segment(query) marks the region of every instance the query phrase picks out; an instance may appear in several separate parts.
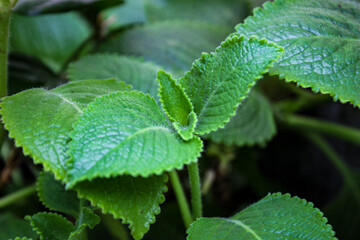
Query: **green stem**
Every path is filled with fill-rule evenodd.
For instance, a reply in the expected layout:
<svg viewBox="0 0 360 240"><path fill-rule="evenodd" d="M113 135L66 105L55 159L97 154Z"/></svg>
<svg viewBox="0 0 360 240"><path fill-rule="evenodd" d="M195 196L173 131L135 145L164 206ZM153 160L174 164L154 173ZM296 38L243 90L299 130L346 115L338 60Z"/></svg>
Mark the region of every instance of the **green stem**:
<svg viewBox="0 0 360 240"><path fill-rule="evenodd" d="M360 190L354 177L352 173L348 167L336 153L332 148L320 135L312 133L308 133L307 132L306 137L310 140L322 150L325 155L329 158L332 163L338 170L342 176L346 185L352 190L352 192L359 203L360 203Z"/></svg>
<svg viewBox="0 0 360 240"><path fill-rule="evenodd" d="M111 234L116 238L122 240L129 240L129 237L127 231L124 226L124 225L120 223L121 222L115 219L110 215L101 215L102 222L103 222Z"/></svg>
<svg viewBox="0 0 360 240"><path fill-rule="evenodd" d="M169 174L172 184L177 200L180 210L186 230L189 227L192 222L191 212L190 211L184 192L178 176L176 170L173 171L169 173Z"/></svg>
<svg viewBox="0 0 360 240"><path fill-rule="evenodd" d="M308 131L312 131L336 137L357 145L360 145L360 130L355 128L349 127L334 123L332 123L311 118L293 115L288 115L281 119L285 124L289 126L299 130L303 129Z"/></svg>
<svg viewBox="0 0 360 240"><path fill-rule="evenodd" d="M202 216L202 207L201 192L200 179L198 165L197 163L192 163L188 165L188 169L190 182L191 192L191 199L193 215L193 219L194 221L198 218Z"/></svg>
<svg viewBox="0 0 360 240"><path fill-rule="evenodd" d="M22 189L16 192L10 194L0 199L0 209L8 206L26 197L35 193L36 191L36 186L35 184L28 187Z"/></svg>

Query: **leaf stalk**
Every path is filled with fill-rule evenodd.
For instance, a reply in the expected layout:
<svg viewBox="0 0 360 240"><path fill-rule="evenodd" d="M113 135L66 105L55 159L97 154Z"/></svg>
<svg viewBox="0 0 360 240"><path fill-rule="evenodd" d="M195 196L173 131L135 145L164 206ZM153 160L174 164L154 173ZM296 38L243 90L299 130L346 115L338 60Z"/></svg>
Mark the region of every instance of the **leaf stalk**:
<svg viewBox="0 0 360 240"><path fill-rule="evenodd" d="M8 206L26 197L35 193L36 191L36 186L35 184L28 187L22 189L16 192L14 192L0 199L0 209Z"/></svg>
<svg viewBox="0 0 360 240"><path fill-rule="evenodd" d="M194 221L198 218L202 216L202 207L201 192L200 179L198 165L197 163L192 163L188 165L188 169L190 182L191 192L191 199L193 215L193 219Z"/></svg>

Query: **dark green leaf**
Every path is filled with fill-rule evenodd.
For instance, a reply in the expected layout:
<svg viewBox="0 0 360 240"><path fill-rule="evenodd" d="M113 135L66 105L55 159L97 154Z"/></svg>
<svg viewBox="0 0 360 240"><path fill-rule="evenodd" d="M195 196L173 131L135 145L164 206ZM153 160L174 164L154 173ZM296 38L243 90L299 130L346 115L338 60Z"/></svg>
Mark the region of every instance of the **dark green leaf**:
<svg viewBox="0 0 360 240"><path fill-rule="evenodd" d="M33 238L35 239L37 238L37 234L32 229L29 223L22 219L18 219L18 218L9 213L1 213L0 216L0 239L4 240L11 239L18 237L22 238L23 237Z"/></svg>
<svg viewBox="0 0 360 240"><path fill-rule="evenodd" d="M79 236L86 227L87 229L87 227L91 229L95 227L96 225L100 223L100 219L97 215L93 213L93 211L86 207L83 207L81 210L80 214L76 222L75 228L73 232L72 231L69 237L69 240L75 240L79 239Z"/></svg>
<svg viewBox="0 0 360 240"><path fill-rule="evenodd" d="M327 224L327 220L319 210L312 207L314 205L296 197L291 198L290 195L273 194L268 196L256 203L250 206L229 219L223 218L201 218L192 224L188 231L188 240L236 240L240 239L245 240L263 240L275 240L298 239L310 240L319 239L323 240L327 239L332 240L336 240L331 226Z"/></svg>
<svg viewBox="0 0 360 240"><path fill-rule="evenodd" d="M191 69L179 82L192 102L198 121L195 129L195 133L200 134L208 133L224 126L235 113L237 107L243 99L245 99L251 88L272 63L283 54L283 50L275 44L267 43L265 39L259 40L254 37L248 40L243 36L239 38L235 36L226 40L213 53L209 54L204 53L200 59L196 60Z"/></svg>
<svg viewBox="0 0 360 240"><path fill-rule="evenodd" d="M277 0L273 3L269 2L265 3L263 9L255 9L254 16L246 19L244 24L240 24L236 28L238 34L253 35L273 41L285 49L284 57L270 69L270 73L279 75L289 81L297 82L301 87L311 87L313 91L332 95L334 99L343 102L350 102L356 106L360 107L360 39L360 2L356 0Z"/></svg>
<svg viewBox="0 0 360 240"><path fill-rule="evenodd" d="M73 126L74 130L71 134L70 150L69 154L71 158L68 164L68 173L67 180L69 188L80 181L103 177L118 176L124 174L147 177L153 174L158 174L175 169L180 169L185 165L196 161L202 150L202 142L198 137L194 137L191 141L185 142L176 134L153 98L140 92L132 91L114 93L98 98L88 106L84 113Z"/></svg>

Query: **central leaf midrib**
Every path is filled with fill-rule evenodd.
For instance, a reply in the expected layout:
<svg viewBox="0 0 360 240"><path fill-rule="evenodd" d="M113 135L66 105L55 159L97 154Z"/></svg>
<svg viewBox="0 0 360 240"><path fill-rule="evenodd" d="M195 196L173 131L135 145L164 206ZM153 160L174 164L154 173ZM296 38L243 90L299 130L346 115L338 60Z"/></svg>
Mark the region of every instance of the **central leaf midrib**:
<svg viewBox="0 0 360 240"><path fill-rule="evenodd" d="M55 96L59 98L64 102L68 103L70 105L75 109L81 114L84 112L77 106L75 102L73 102L68 99L64 97L60 94L50 91L48 91L49 94Z"/></svg>
<svg viewBox="0 0 360 240"><path fill-rule="evenodd" d="M255 231L250 228L250 227L243 223L239 220L230 219L226 219L226 221L227 221L241 227L246 231L252 235L256 240L262 240L262 238L255 233Z"/></svg>

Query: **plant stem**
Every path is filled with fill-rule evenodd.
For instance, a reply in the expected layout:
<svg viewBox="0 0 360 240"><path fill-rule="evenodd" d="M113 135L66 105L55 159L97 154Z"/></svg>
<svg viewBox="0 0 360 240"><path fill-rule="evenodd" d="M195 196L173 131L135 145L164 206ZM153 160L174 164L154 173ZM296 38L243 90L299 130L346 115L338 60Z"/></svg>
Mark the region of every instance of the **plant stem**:
<svg viewBox="0 0 360 240"><path fill-rule="evenodd" d="M321 149L325 155L329 158L332 163L338 170L342 176L346 185L352 190L352 192L357 200L357 202L360 202L360 189L355 179L354 180L354 176L348 167L336 153L332 148L320 135L312 133L308 133L307 132L306 137Z"/></svg>
<svg viewBox="0 0 360 240"><path fill-rule="evenodd" d="M194 221L198 218L202 216L202 207L201 192L200 179L198 165L197 163L192 163L188 165L188 169L190 182L191 192L191 199L193 215L193 219Z"/></svg>
<svg viewBox="0 0 360 240"><path fill-rule="evenodd" d="M16 192L10 194L0 199L0 209L8 206L26 197L35 193L36 191L36 186L35 184L28 187L22 189Z"/></svg>
<svg viewBox="0 0 360 240"><path fill-rule="evenodd" d="M106 215L108 214L104 215L101 215L101 218L103 222L109 231L112 235L113 236L117 238L115 239L125 240L129 240L129 237L127 231L124 226L124 225L120 223L121 222L115 219L110 215Z"/></svg>
<svg viewBox="0 0 360 240"><path fill-rule="evenodd" d="M180 210L183 220L185 227L188 228L192 222L191 212L190 211L189 206L186 199L183 189L178 176L176 170L171 171L169 174L172 184L177 200Z"/></svg>
<svg viewBox="0 0 360 240"><path fill-rule="evenodd" d="M360 130L355 128L349 127L334 123L332 123L311 118L293 115L286 115L282 120L287 125L294 128L299 129L303 129L317 132L336 137L357 145L360 145Z"/></svg>

